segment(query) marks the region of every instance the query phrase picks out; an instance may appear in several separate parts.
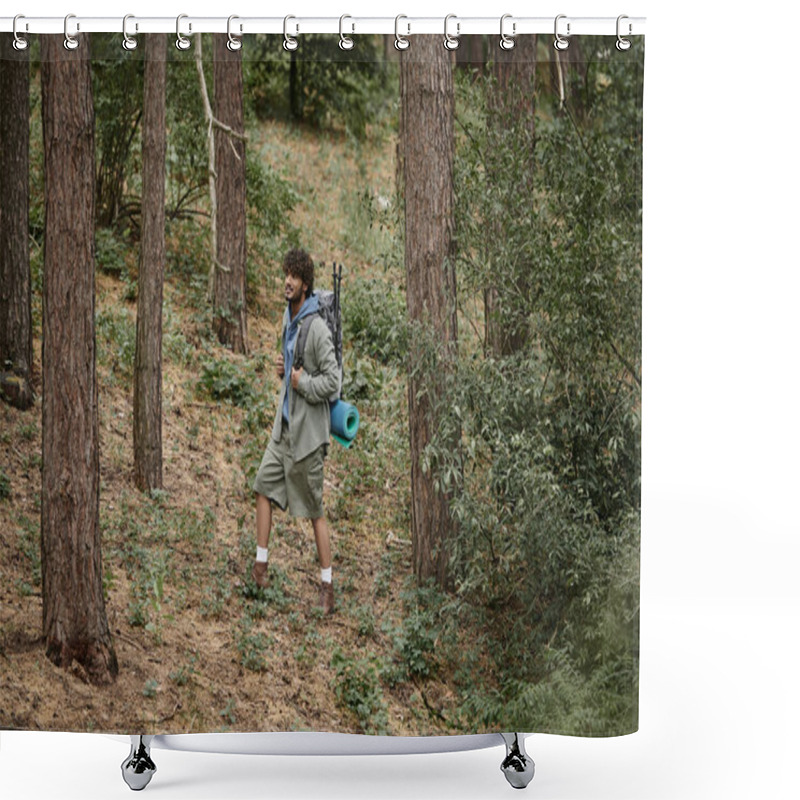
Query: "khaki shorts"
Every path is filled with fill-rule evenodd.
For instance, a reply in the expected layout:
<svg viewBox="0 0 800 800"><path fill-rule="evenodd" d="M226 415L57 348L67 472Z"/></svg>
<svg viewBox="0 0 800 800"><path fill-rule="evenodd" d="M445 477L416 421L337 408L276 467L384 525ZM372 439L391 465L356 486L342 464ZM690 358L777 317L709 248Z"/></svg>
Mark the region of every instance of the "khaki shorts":
<svg viewBox="0 0 800 800"><path fill-rule="evenodd" d="M294 461L291 452L289 427L283 424L280 441L276 443L270 439L252 487L254 491L269 499L284 511L288 509L290 516L316 519L323 516L323 465L327 447L322 446L298 462Z"/></svg>

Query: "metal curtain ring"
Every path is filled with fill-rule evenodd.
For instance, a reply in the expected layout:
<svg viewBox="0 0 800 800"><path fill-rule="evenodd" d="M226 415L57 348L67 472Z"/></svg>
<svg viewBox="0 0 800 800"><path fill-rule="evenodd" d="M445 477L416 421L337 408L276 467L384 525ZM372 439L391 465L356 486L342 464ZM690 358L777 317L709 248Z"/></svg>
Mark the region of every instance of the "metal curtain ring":
<svg viewBox="0 0 800 800"><path fill-rule="evenodd" d="M454 36L448 32L448 24L450 19L457 18L457 15L453 14L449 14L445 17L444 26L444 39L443 43L445 48L452 51L458 49L460 42L458 38L460 31L460 22L457 21L456 26L456 35Z"/></svg>
<svg viewBox="0 0 800 800"><path fill-rule="evenodd" d="M512 24L512 33L509 37L504 31L504 23L506 19L512 18L512 14L504 14L500 20L500 40L499 45L502 49L507 51L513 49L515 45L516 25L515 21Z"/></svg>
<svg viewBox="0 0 800 800"><path fill-rule="evenodd" d="M622 37L620 30L620 24L623 19L630 19L625 15L620 15L617 19L617 24L616 29L617 37L616 48L620 51L625 51L631 48L631 41ZM628 27L628 35L631 35L632 31L632 26L629 22Z"/></svg>
<svg viewBox="0 0 800 800"><path fill-rule="evenodd" d="M340 37L339 46L341 50L351 50L354 46L354 40L351 38L344 35L343 30L343 24L345 19L352 19L351 15L345 14L340 17L339 24L339 33ZM354 24L351 23L351 30L354 31Z"/></svg>
<svg viewBox="0 0 800 800"><path fill-rule="evenodd" d="M14 17L12 30L13 32L13 46L15 50L22 51L28 48L29 44L28 40L20 36L17 30L17 24L19 19L25 19L24 15L19 14ZM28 31L28 24L25 22L25 30Z"/></svg>
<svg viewBox="0 0 800 800"><path fill-rule="evenodd" d="M133 14L128 14L123 17L122 30L123 37L122 46L126 51L131 51L137 48L138 44L137 40L129 35L127 32L127 21L134 18ZM136 25L136 29L138 32L138 22Z"/></svg>
<svg viewBox="0 0 800 800"><path fill-rule="evenodd" d="M189 17L188 14L179 14L176 20L176 36L177 36L175 45L177 49L184 51L189 49L191 45L191 41L181 34L180 28L181 20ZM191 23L190 25L190 32L191 30Z"/></svg>
<svg viewBox="0 0 800 800"><path fill-rule="evenodd" d="M228 37L227 48L232 52L236 52L242 48L242 43L241 36L236 36L232 34L231 25L232 21L240 18L234 14L228 17L227 28L227 33ZM240 24L240 34L242 29Z"/></svg>
<svg viewBox="0 0 800 800"><path fill-rule="evenodd" d="M399 21L402 19L407 19L407 15L398 15L395 20L395 39L394 46L398 51L402 51L408 49L410 45L409 39L399 33ZM407 23L407 35L410 34L410 24Z"/></svg>
<svg viewBox="0 0 800 800"><path fill-rule="evenodd" d="M554 48L559 51L566 50L569 46L569 40L561 35L558 30L558 24L560 19L566 19L566 15L562 14L556 16L554 26L554 32L555 38L553 44ZM567 37L570 37L570 24L568 21L567 26Z"/></svg>
<svg viewBox="0 0 800 800"><path fill-rule="evenodd" d="M64 48L71 51L77 49L79 42L76 38L69 34L68 27L69 20L76 18L76 14L69 14L65 16L64 25ZM77 25L75 30L79 30L79 25Z"/></svg>
<svg viewBox="0 0 800 800"><path fill-rule="evenodd" d="M289 36L287 28L288 22L290 20L297 19L291 15L287 15L284 19L283 31L284 35L283 48L287 51L295 51L298 47L298 42L296 38Z"/></svg>

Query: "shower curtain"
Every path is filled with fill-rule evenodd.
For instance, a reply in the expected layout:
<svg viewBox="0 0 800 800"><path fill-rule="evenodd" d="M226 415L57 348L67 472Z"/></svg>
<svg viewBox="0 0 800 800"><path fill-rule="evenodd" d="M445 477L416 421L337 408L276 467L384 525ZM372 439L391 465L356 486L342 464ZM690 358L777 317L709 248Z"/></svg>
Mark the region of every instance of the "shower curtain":
<svg viewBox="0 0 800 800"><path fill-rule="evenodd" d="M34 35L25 50L0 37L0 729L170 733L225 731L320 731L410 736L526 731L602 737L630 733L638 727L643 37L618 50L614 36L571 36L565 49L546 36L521 35L505 50L494 36L461 36L457 50L443 46L442 36L376 36L192 34L142 34L122 48L119 34ZM287 253L302 251L314 265L313 292L333 291L333 264L341 265L342 400L357 408L358 430L348 448L328 438L317 467L331 556L327 577L316 523L273 498L265 581L255 579L257 512L253 484L270 440L283 386L290 398L308 393L275 365L283 352ZM326 576L335 594L333 614L319 604Z"/></svg>

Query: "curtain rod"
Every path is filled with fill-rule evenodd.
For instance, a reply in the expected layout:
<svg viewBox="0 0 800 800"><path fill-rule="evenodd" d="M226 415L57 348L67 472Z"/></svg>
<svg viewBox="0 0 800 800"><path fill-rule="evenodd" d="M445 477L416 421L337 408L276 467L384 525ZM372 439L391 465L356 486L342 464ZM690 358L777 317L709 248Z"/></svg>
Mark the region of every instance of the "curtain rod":
<svg viewBox="0 0 800 800"><path fill-rule="evenodd" d="M453 37L474 34L501 34L501 29L508 36L527 34L554 34L556 27L561 36L579 35L636 36L644 34L646 18L642 17L572 17L565 15L555 17L517 17L506 14L501 17L460 17L450 14L447 19L440 17L358 17L347 15L341 17L230 17L230 32L236 36L258 33L300 35L305 33L358 34L399 34L404 37L419 34L443 34L447 31ZM64 17L0 17L0 32L14 32L18 34L64 34L65 30L73 36L79 33L123 33L123 17L87 17L71 14ZM206 17L182 15L178 18L166 17L138 17L128 14L125 29L130 37L142 33L179 33L185 37L195 33L225 33L229 31L229 17Z"/></svg>

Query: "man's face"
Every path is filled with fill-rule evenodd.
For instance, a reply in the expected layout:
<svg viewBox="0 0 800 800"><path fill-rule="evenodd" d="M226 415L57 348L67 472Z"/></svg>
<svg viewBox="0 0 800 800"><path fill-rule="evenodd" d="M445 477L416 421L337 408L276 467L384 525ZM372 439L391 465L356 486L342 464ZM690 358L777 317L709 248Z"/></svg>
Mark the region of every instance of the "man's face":
<svg viewBox="0 0 800 800"><path fill-rule="evenodd" d="M307 293L308 285L303 283L302 279L291 274L285 275L285 297L288 302L296 303L303 298L304 293Z"/></svg>

